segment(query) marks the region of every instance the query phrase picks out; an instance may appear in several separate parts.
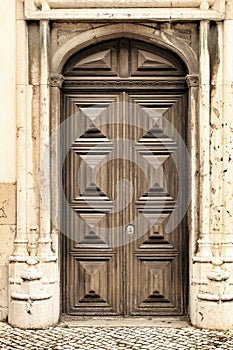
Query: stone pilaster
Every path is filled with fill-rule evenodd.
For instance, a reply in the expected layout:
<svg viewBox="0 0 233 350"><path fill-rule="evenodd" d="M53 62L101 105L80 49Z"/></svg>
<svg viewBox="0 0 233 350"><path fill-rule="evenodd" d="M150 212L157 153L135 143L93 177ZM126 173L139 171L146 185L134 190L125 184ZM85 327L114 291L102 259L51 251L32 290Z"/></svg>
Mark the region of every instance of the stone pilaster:
<svg viewBox="0 0 233 350"><path fill-rule="evenodd" d="M199 243L199 252L193 257L193 272L191 286L191 301L190 299L191 319L192 323L198 327L223 330L229 329L233 323L233 314L232 259L230 252L232 252L232 230L233 224L230 212L232 205L232 163L230 160L232 152L232 126L231 117L233 112L232 107L232 93L233 71L231 62L233 42L231 33L233 29L231 21L226 21L213 24L209 36L209 43L208 47L211 53L210 96L210 104L209 108L210 116L209 130L209 172L207 172L208 167L206 162L206 174L209 181L205 185L202 190L208 192L209 202L200 204L200 210L205 217L206 221L205 241L205 245L202 245L203 236L202 231ZM209 226L209 234L207 228L207 223ZM205 135L206 139L208 139L208 134ZM200 229L202 226L202 222L200 222ZM205 162L208 157L205 155ZM200 122L202 121L200 113ZM204 97L200 94L200 98Z"/></svg>
<svg viewBox="0 0 233 350"><path fill-rule="evenodd" d="M199 176L200 180L199 187L200 194L199 195L199 205L200 209L199 216L199 226L200 238L198 241L199 250L197 254L201 257L211 257L210 239L209 235L210 229L210 212L209 208L210 202L210 190L209 153L210 143L209 139L210 135L210 59L208 45L209 21L203 20L200 24L200 56L199 60L200 70L200 88L199 111Z"/></svg>
<svg viewBox="0 0 233 350"><path fill-rule="evenodd" d="M40 71L33 70L28 74L28 63L27 40L28 32L26 23L22 16L18 28L18 44L20 48L18 55L22 60L25 68L25 95L20 89L18 108L23 113L18 115L18 123L22 124L23 130L19 137L18 146L21 151L19 158L21 163L17 166L19 194L23 199L19 201L17 222L18 228L14 253L10 260L9 318L9 324L22 328L41 328L50 326L57 323L60 311L59 304L59 293L57 256L52 249L50 214L50 149L49 145L50 137L50 97L48 80L49 76L49 21L41 21L39 33L40 43ZM39 109L40 131L37 136L34 128L36 104L35 99L39 97ZM47 151L47 156L43 169L40 167L41 163L38 159L38 147L41 160ZM30 63L36 67L36 54ZM37 180L40 185L40 189L33 184ZM39 148L37 141L33 140L39 137ZM28 76L30 76L31 85L29 85ZM23 98L25 105L21 108ZM39 206L39 221L38 219L38 208ZM38 168L40 171L38 176Z"/></svg>

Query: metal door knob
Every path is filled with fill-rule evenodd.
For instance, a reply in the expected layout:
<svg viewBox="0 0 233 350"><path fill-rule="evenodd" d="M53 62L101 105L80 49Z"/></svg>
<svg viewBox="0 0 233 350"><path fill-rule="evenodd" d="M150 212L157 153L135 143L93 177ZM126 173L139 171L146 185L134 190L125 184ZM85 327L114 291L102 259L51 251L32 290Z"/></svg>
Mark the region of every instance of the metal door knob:
<svg viewBox="0 0 233 350"><path fill-rule="evenodd" d="M134 225L130 224L128 225L127 226L127 234L131 235L134 234L135 230Z"/></svg>

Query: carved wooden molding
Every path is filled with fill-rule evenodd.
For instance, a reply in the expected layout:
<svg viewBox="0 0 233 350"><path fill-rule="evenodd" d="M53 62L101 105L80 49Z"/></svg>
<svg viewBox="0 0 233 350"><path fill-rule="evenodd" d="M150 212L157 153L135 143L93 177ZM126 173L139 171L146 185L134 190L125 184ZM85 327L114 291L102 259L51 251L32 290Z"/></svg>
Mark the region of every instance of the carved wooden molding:
<svg viewBox="0 0 233 350"><path fill-rule="evenodd" d="M104 44L97 45L88 49L83 52L79 52L71 57L66 63L63 70L64 76L71 77L94 77L95 80L97 70L100 77L136 78L136 77L145 78L148 80L149 77L169 76L169 79L172 79L184 76L186 74L187 70L182 61L175 55L173 55L161 48L157 47L155 52L154 46L125 38L111 41ZM128 57L134 57L131 63ZM117 65L119 62L119 70Z"/></svg>
<svg viewBox="0 0 233 350"><path fill-rule="evenodd" d="M94 89L99 88L97 89L122 88L138 88L143 89L143 88L147 89L166 88L168 87L176 89L185 89L187 86L185 79L169 80L130 80L132 81L126 80L66 80L65 78L63 85L64 88L71 89Z"/></svg>
<svg viewBox="0 0 233 350"><path fill-rule="evenodd" d="M116 0L115 4L112 0L101 0L97 1L91 0L82 0L78 1L66 0L25 0L25 18L29 20L37 19L38 20L44 19L59 20L104 20L128 20L137 19L160 20L199 20L203 19L216 20L220 20L224 19L224 13L218 11L213 8L216 0L137 0L131 0L120 4Z"/></svg>

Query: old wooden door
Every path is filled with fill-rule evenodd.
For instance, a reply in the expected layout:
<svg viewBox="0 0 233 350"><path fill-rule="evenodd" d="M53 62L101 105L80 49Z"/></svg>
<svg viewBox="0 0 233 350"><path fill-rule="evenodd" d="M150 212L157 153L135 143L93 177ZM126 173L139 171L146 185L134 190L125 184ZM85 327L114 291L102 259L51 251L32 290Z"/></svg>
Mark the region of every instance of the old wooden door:
<svg viewBox="0 0 233 350"><path fill-rule="evenodd" d="M177 203L176 198L179 187L176 165L172 156L177 150L178 140L170 129L174 128L185 140L186 110L186 101L185 68L176 56L157 47L133 40L122 38L86 49L73 56L67 63L64 70L62 121L66 122L64 138L70 146L64 166L64 189L66 197L62 213L64 239L63 246L63 298L64 312L75 315L179 315L185 313L187 250L187 236L185 220L168 234L166 230L166 225L172 213L182 203Z"/></svg>

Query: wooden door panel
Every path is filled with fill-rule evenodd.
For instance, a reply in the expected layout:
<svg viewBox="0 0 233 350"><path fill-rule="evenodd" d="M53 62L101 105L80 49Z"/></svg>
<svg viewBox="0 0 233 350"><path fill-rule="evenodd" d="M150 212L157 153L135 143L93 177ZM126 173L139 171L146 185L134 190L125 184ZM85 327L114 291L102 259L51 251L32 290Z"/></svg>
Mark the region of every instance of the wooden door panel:
<svg viewBox="0 0 233 350"><path fill-rule="evenodd" d="M64 70L67 76L74 76L76 75L81 76L85 75L86 76L117 76L118 74L119 67L117 64L117 50L118 44L116 41L107 44L101 44L98 48L98 52L95 46L83 52L79 53L70 59L66 65Z"/></svg>
<svg viewBox="0 0 233 350"><path fill-rule="evenodd" d="M115 258L114 254L106 256L106 254L103 256L82 256L78 255L72 256L73 274L72 279L73 287L70 292L71 302L70 309L70 313L75 313L93 315L98 314L101 309L101 314L116 314L119 307L116 296L117 296L116 289L117 291L116 281L114 277L115 271L114 267L115 263Z"/></svg>
<svg viewBox="0 0 233 350"><path fill-rule="evenodd" d="M119 162L118 160L114 167L120 170L115 173L112 166L107 163L98 168L99 164L112 152L113 148L112 140L118 136L119 128L111 127L106 123L105 119L109 120L118 114L110 106L119 100L119 95L109 95L103 96L93 95L89 97L81 95L65 95L66 115L67 119L71 110L74 116L74 125L82 130L72 143L66 159L65 175L66 179L66 196L71 208L80 220L77 220L76 216L69 217L66 221L66 229L71 239L67 241L68 258L66 265L66 311L72 314L87 315L115 315L121 313L121 297L122 291L121 270L122 258L120 249L114 249L113 241L115 240L116 230L111 229L119 219L116 215L111 213L115 196L114 189L115 183L121 176ZM108 231L101 231L101 227L109 227Z"/></svg>
<svg viewBox="0 0 233 350"><path fill-rule="evenodd" d="M135 264L138 264L138 279L140 283L137 290L137 306L132 312L132 314L148 314L152 315L161 314L177 314L181 311L176 306L179 302L181 295L180 289L176 282L175 276L180 271L177 271L178 263L174 256L168 257L156 257L158 258L136 255L135 260Z"/></svg>
<svg viewBox="0 0 233 350"><path fill-rule="evenodd" d="M182 133L182 127L179 118L183 95L174 96L149 94L145 96L130 95L128 99L139 107L138 118L143 118L143 130L133 130L134 126L129 126L128 134L134 135L135 146L136 150L134 163L128 173L129 178L134 181L134 197L133 210L129 211L129 220L133 220L143 213L142 235L128 246L127 265L127 312L132 315L183 314L182 277L182 241L181 226L177 228L171 233L166 233L166 225L169 217L177 204L175 199L178 191L178 182L175 165L172 159L172 154L176 151L178 140L173 139L170 131L166 134L166 121L158 120L159 114L175 125L178 132ZM142 177L137 169L140 162L140 157L144 159L143 166L146 188L142 184ZM155 121L152 126L147 117ZM138 227L140 222L136 220Z"/></svg>

